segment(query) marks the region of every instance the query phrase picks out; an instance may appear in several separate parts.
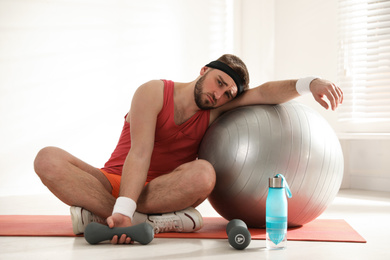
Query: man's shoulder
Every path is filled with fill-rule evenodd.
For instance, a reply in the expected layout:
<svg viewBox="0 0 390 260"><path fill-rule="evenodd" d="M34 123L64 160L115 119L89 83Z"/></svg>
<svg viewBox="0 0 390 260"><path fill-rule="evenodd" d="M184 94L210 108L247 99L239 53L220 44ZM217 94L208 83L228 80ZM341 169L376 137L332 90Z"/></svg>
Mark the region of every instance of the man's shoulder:
<svg viewBox="0 0 390 260"><path fill-rule="evenodd" d="M136 94L141 95L156 96L154 97L162 96L164 91L164 82L161 80L152 80L147 82L146 82L137 88L139 89L136 90Z"/></svg>
<svg viewBox="0 0 390 260"><path fill-rule="evenodd" d="M162 80L151 80L147 82L146 82L139 87L141 87L145 88L156 89L164 87L164 81Z"/></svg>

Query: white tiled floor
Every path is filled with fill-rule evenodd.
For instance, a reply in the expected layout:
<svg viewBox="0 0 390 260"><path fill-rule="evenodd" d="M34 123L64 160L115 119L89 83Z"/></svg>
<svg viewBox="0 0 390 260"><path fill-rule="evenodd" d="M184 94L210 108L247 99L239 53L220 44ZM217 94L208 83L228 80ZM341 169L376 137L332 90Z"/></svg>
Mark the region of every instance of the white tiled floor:
<svg viewBox="0 0 390 260"><path fill-rule="evenodd" d="M226 240L198 239L154 239L149 245L143 246L138 244L130 245L120 245L102 244L91 246L81 237L77 238L55 237L0 237L0 259L48 259L52 260L69 259L225 259L314 259L318 260L325 259L390 259L390 193L353 190L341 190L335 200L319 218L327 218L344 219L369 242L365 243L335 243L313 242L302 242L288 241L288 249L280 251L268 251L264 249L265 245L265 240L253 240L247 249L240 251L231 248ZM0 197L0 214L56 214L61 215L68 214L69 208L49 194L18 197ZM203 216L219 216L206 201L198 208Z"/></svg>

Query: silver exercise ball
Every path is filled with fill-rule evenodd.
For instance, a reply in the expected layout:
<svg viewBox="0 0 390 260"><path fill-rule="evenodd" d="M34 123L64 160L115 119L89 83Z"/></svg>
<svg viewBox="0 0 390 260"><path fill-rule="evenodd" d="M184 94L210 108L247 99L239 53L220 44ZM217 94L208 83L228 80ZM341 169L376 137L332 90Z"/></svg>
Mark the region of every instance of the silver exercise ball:
<svg viewBox="0 0 390 260"><path fill-rule="evenodd" d="M343 175L344 164L342 151L338 139L333 130L324 118L312 109L297 102L289 102L279 105L259 105L243 107L230 111L218 118L208 129L200 145L199 158L207 160L214 166L217 176L216 186L209 198L210 203L217 212L226 219L241 219L250 227L265 227L265 208L268 191L268 179L279 173L285 176L290 187L293 197L288 200L288 227L304 225L318 217L334 199L340 187Z"/></svg>

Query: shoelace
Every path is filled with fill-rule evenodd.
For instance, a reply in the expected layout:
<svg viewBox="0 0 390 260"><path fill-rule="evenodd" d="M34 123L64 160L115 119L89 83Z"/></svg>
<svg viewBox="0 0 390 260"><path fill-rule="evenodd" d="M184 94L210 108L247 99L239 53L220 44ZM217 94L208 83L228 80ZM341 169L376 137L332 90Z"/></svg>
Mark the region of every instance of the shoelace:
<svg viewBox="0 0 390 260"><path fill-rule="evenodd" d="M87 211L86 215L87 219L87 221L83 221L85 225L89 224L91 222L95 222L103 224L105 224L105 220L98 216L92 213L91 212L84 209L81 210L86 211ZM83 213L82 216L83 218Z"/></svg>
<svg viewBox="0 0 390 260"><path fill-rule="evenodd" d="M96 222L99 223L104 224L107 222L102 218L101 217L94 215L96 214L91 213L92 217L92 222Z"/></svg>
<svg viewBox="0 0 390 260"><path fill-rule="evenodd" d="M179 226L179 221L175 220L172 218L165 218L161 219L157 218L158 219L153 220L154 226L154 230L155 234L156 234L163 232L176 231L180 231L184 228L180 225Z"/></svg>

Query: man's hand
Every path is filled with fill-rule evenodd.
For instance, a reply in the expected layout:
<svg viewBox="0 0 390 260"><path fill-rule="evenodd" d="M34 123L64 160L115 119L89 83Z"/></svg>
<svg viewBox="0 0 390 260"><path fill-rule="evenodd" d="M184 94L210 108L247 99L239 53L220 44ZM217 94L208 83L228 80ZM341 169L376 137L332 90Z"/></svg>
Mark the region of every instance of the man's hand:
<svg viewBox="0 0 390 260"><path fill-rule="evenodd" d="M333 83L329 81L320 79L316 79L312 81L310 85L310 89L316 101L327 110L329 108L329 104L325 101L325 95L327 98L331 106L332 110L334 110L339 106L337 105L342 104L343 100L343 93L341 89Z"/></svg>
<svg viewBox="0 0 390 260"><path fill-rule="evenodd" d="M117 227L127 227L132 226L131 219L128 217L118 213L116 213L111 216L107 218L107 223L110 228ZM114 236L111 241L112 244L129 244L133 242L130 237L127 237L124 233L119 239L118 236Z"/></svg>

